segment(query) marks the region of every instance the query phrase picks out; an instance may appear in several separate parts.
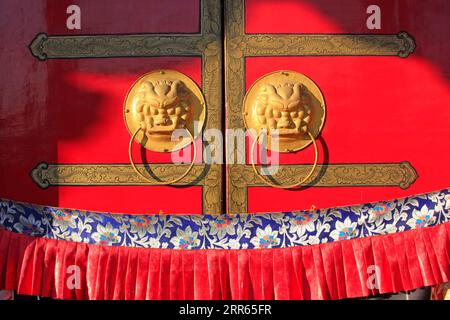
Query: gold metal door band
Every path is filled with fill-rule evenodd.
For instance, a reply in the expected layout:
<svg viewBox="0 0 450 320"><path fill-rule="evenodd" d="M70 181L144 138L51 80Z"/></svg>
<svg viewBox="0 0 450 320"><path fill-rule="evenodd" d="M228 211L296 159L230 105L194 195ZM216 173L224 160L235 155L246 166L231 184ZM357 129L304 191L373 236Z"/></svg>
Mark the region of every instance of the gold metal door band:
<svg viewBox="0 0 450 320"><path fill-rule="evenodd" d="M222 125L222 115L221 111L222 97L221 85L222 61L221 3L217 0L201 0L201 33L191 34L80 35L54 36L41 33L37 35L30 45L31 53L40 60L61 59L128 57L186 56L202 56L202 89L206 99L208 112L205 129L220 129ZM227 103L227 127L232 129L243 128L242 103L245 92L245 57L250 56L395 56L406 58L413 52L415 45L413 38L405 32L385 35L371 34L304 34L300 35L268 34L244 34L244 0L225 0L225 96ZM87 165L39 164L32 172L33 180L42 187L54 185L152 185L133 173L130 165L100 164ZM356 186L360 185L408 187L417 177L415 170L407 161L402 163L370 164L328 164L326 172L314 186ZM196 164L191 172L179 182L183 184L201 185L203 189L203 212L213 214L222 213L222 172L221 165ZM228 164L227 169L227 212L247 212L247 186L261 186L261 182L250 165ZM152 164L153 170L158 173L158 177L167 178L186 169L186 165L164 164ZM287 175L302 175L310 165L282 165L281 169L280 184ZM201 173L201 178L194 176ZM318 164L318 172L322 169ZM311 181L316 178L312 174Z"/></svg>
<svg viewBox="0 0 450 320"><path fill-rule="evenodd" d="M151 164L151 171L147 173L149 179L155 181L155 183L150 182L135 174L130 164L50 164L43 162L37 165L30 173L33 180L39 187L44 189L53 186L147 186L156 184L172 177L181 175L187 168L189 164L184 164L171 167L166 164ZM399 187L406 190L417 178L417 173L411 164L407 161L398 163L355 163L318 165L314 173L305 183L310 184L314 181L314 187L341 187L372 186L377 187L384 186ZM253 171L252 165L234 165L238 169L232 172L233 190L238 190L240 195L247 192L247 186L264 187L265 185ZM198 164L182 179L174 185L196 185L200 186L217 184L220 180L213 174L209 174L208 164ZM292 176L305 176L311 169L311 165L303 164L299 165L280 165L277 175L277 183L285 184L292 180ZM145 172L147 165L137 164L138 169ZM256 165L257 169L261 171L261 165ZM206 197L215 195L206 193ZM241 197L239 203L244 204Z"/></svg>

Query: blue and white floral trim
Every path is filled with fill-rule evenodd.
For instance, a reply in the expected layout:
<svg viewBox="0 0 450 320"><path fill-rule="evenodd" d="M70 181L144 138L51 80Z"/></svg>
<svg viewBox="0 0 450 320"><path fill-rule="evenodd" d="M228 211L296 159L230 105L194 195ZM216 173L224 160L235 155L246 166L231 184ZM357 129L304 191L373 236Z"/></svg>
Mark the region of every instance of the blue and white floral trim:
<svg viewBox="0 0 450 320"><path fill-rule="evenodd" d="M239 214L231 216L221 215L217 216L205 215L146 215L108 214L33 205L6 200L0 200L0 226L10 231L35 236L93 244L153 248L186 249L242 249L275 248L317 244L349 239L400 232L444 223L450 220L450 188L437 192L386 202L381 202L348 207L309 211L257 214Z"/></svg>

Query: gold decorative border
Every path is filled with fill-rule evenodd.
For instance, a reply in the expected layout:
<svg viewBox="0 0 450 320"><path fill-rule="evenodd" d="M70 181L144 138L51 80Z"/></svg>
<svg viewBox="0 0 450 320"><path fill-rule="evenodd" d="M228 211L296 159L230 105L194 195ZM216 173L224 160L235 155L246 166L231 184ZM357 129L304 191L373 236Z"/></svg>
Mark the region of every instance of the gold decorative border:
<svg viewBox="0 0 450 320"><path fill-rule="evenodd" d="M221 0L201 0L201 31L197 34L145 34L123 35L89 35L55 36L42 33L38 34L31 43L29 47L33 55L40 60L55 59L102 58L121 57L193 56L202 56L202 89L207 105L207 112L205 129L222 129L222 123L222 26L221 20L222 12ZM123 181L139 180L135 173L130 172L132 166L100 165L48 165L40 164L32 172L33 179L39 186L44 187L51 185L93 185L96 181L102 185L122 184ZM218 214L223 212L222 195L222 168L219 164L206 165L195 165L191 173L186 177L191 185L201 185L203 190L203 213ZM169 164L152 164L152 170L162 178L171 179L185 169L183 165ZM125 177L128 171L131 177ZM184 178L180 183L188 182ZM199 174L195 179L194 174ZM118 179L116 184L114 179Z"/></svg>
<svg viewBox="0 0 450 320"><path fill-rule="evenodd" d="M397 34L384 35L370 34L330 34L276 35L264 34L266 35L246 35L232 39L230 45L236 48L237 53L240 49L243 55L248 56L271 56L274 51L279 56L398 56L404 58L408 57L415 49L415 43L412 37L406 32L400 32Z"/></svg>
<svg viewBox="0 0 450 320"><path fill-rule="evenodd" d="M33 180L40 187L45 189L51 186L87 186L91 185L96 186L129 185L155 185L135 174L132 167L128 164L49 164L42 162L37 165L30 173ZM156 182L169 179L176 174L181 175L189 165L178 165L175 167L171 167L166 164L151 164L151 168L143 164L136 165L141 172L146 173L148 178ZM189 172L190 173L175 185L204 185L203 177L207 174L209 169L206 165L197 165Z"/></svg>
<svg viewBox="0 0 450 320"><path fill-rule="evenodd" d="M227 113L227 129L235 129L244 128L242 116L242 105L245 93L245 58L249 56L396 56L404 58L408 57L415 49L415 41L408 33L404 32L389 35L361 34L245 34L245 0L225 0L225 60L226 68L225 93ZM416 180L417 174L411 164L405 162L388 164L351 164L341 165L331 164L317 170L326 172L318 180L316 176L311 177L314 186L398 186L405 189ZM252 186L261 186L260 180L253 171L250 166L230 164L227 167L227 212L247 212L247 187ZM277 178L279 182L288 181L291 176L303 176L309 169L308 165L282 165ZM233 146L235 155L240 159L246 158L242 154L246 149L238 150L236 145L229 145L230 141L226 142L227 154Z"/></svg>
<svg viewBox="0 0 450 320"><path fill-rule="evenodd" d="M417 173L409 162L399 163L374 163L338 164L318 165L316 172L308 179L307 184L317 186L327 187L334 186L398 186L405 190L417 179ZM130 164L54 164L40 163L32 170L31 175L33 179L40 187L45 189L50 186L87 185L105 186L112 185L154 185L135 174ZM188 165L179 165L173 168L163 164L152 164L151 169L145 164L137 165L141 172L147 172L147 176L155 182L171 178L175 174L179 175L184 172ZM232 181L234 186L241 188L248 186L266 186L254 173L251 167L247 165L235 165L240 169L233 172ZM311 169L311 165L281 165L276 176L276 181L281 184L288 182L295 176L303 176ZM204 185L203 178L209 170L208 165L204 164L196 166L187 176L177 183L177 185Z"/></svg>

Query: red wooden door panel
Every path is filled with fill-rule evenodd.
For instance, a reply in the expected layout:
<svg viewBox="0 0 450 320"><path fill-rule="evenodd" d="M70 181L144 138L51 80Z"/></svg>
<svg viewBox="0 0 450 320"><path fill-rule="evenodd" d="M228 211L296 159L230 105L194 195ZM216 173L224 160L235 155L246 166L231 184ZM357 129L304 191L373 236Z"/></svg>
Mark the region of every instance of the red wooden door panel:
<svg viewBox="0 0 450 320"><path fill-rule="evenodd" d="M367 33L394 34L404 30L414 37L416 44L415 52L406 59L395 57L351 57L335 56L305 57L248 57L245 64L246 72L245 80L247 90L259 77L276 70L292 70L305 74L317 83L325 97L327 112L322 138L326 145L321 147L322 159L326 147L329 163L375 163L408 161L417 170L418 179L406 190L396 187L316 187L295 191L289 191L265 187L248 188L248 207L250 212L308 209L313 205L317 207L329 207L354 204L371 201L386 200L445 188L450 185L449 161L450 119L450 93L449 89L450 69L448 58L450 29L448 23L450 17L449 4L444 0L422 1L376 1L381 9L381 30L368 30L366 26L366 9L374 1L323 1L319 0L309 1L291 0L267 1L245 0L245 32L251 34L271 33L314 34L350 34ZM280 162L284 164L311 163L313 159L313 148L309 147L305 150L291 154L280 154Z"/></svg>
<svg viewBox="0 0 450 320"><path fill-rule="evenodd" d="M200 7L199 0L179 1L173 0L161 1L76 1L81 10L81 30L67 30L66 25L66 9L73 1L9 1L2 1L1 19L2 27L0 60L2 64L0 147L0 197L40 204L101 211L140 213L146 212L187 213L202 213L202 187L177 188L162 186L64 186L41 189L31 179L29 173L40 162L63 164L109 164L129 162L127 150L130 137L123 120L123 103L127 92L134 81L144 73L157 69L174 69L188 75L201 87L201 57L165 57L93 59L58 59L41 62L31 55L28 46L37 33L44 32L50 35L153 33L199 33ZM170 162L170 154L147 152L150 162Z"/></svg>

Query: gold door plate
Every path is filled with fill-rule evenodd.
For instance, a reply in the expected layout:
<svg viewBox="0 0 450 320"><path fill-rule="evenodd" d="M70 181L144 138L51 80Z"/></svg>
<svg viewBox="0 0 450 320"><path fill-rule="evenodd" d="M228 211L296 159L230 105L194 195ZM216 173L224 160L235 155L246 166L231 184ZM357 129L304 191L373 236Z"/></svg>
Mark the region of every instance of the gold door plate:
<svg viewBox="0 0 450 320"><path fill-rule="evenodd" d="M312 143L309 133L316 139L324 125L326 110L324 98L319 88L311 79L304 75L294 71L283 70L267 74L260 78L251 86L244 99L243 117L245 125L252 135L253 139L257 139L260 130L267 130L269 136L267 147L272 150L282 152L294 152L303 149ZM273 143L276 138L278 143Z"/></svg>
<svg viewBox="0 0 450 320"><path fill-rule="evenodd" d="M200 89L194 81L187 76L175 70L156 70L143 75L132 85L125 99L124 106L124 119L131 136L141 129L136 135L136 141L147 149L158 152L172 152L183 148L190 144L193 140L188 136L182 134L188 129L194 138L200 134L205 120L206 110L206 105L204 97ZM182 129L177 137L171 137L176 129Z"/></svg>

